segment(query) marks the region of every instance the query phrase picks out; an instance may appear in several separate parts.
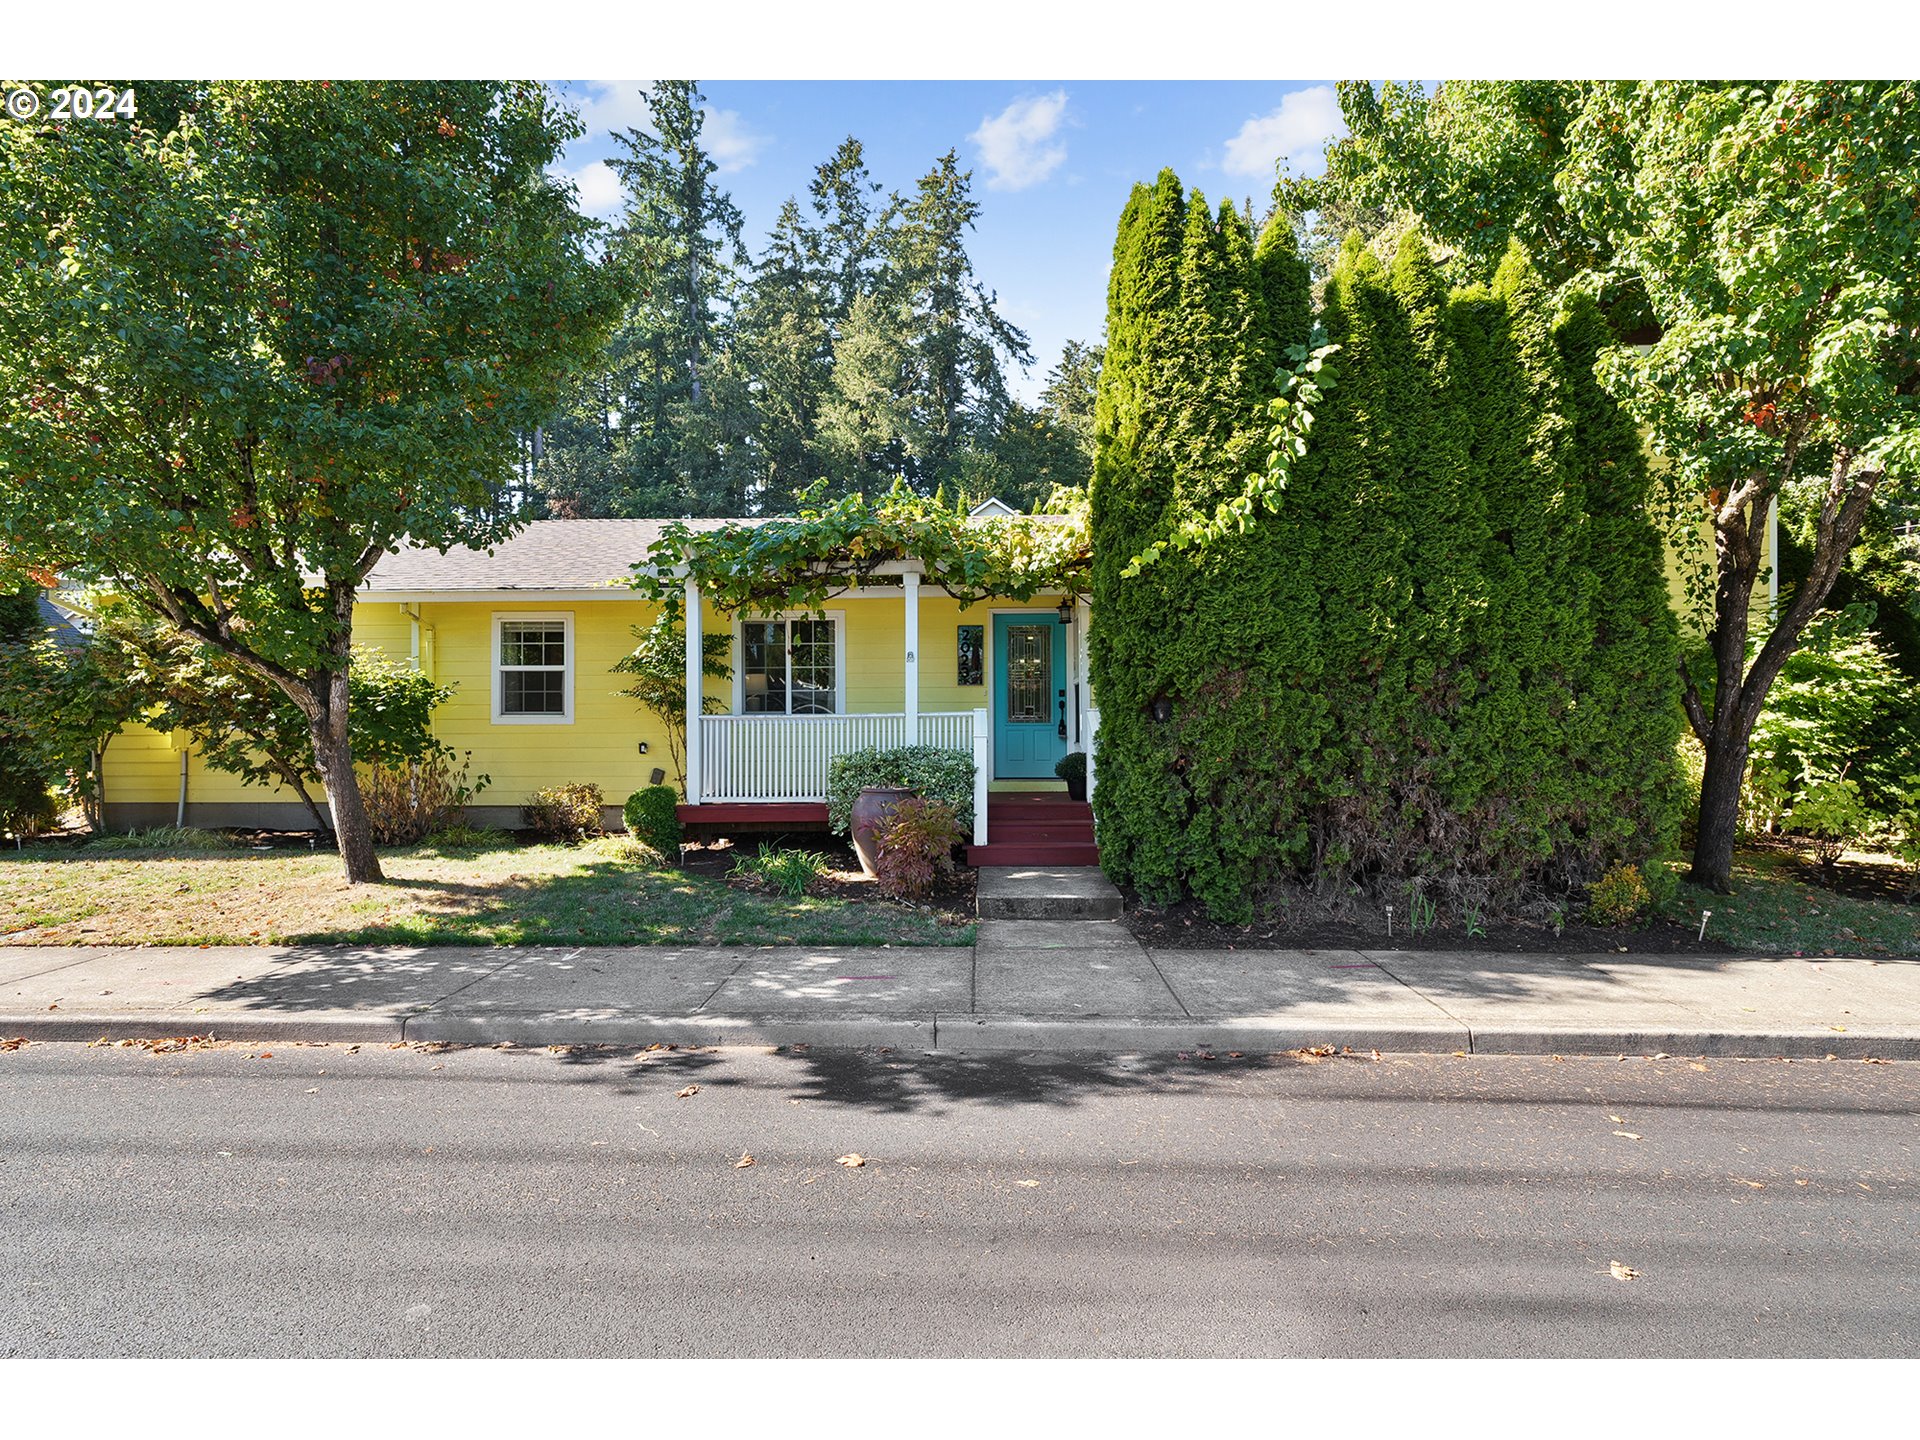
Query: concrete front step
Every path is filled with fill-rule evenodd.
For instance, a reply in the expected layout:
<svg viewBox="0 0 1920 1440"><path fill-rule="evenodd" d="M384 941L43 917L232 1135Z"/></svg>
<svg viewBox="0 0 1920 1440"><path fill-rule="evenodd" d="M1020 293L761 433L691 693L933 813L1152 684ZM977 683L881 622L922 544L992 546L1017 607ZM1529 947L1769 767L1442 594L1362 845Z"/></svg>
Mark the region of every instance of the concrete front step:
<svg viewBox="0 0 1920 1440"><path fill-rule="evenodd" d="M1089 861L1087 866L1069 864L987 864L978 877L977 912L984 919L1047 920L1117 920L1123 905L1117 888ZM997 847L987 846L975 850L991 850Z"/></svg>

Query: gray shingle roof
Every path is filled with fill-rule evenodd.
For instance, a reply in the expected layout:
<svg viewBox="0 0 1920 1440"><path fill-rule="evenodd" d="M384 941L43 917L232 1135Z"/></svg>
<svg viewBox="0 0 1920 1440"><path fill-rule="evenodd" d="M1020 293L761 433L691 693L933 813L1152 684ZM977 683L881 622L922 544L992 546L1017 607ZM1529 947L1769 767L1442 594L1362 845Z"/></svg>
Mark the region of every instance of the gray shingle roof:
<svg viewBox="0 0 1920 1440"><path fill-rule="evenodd" d="M362 590L377 592L426 592L510 590L570 590L624 586L634 563L646 560L649 547L671 521L662 519L556 519L535 521L489 551L462 547L442 553L430 548L410 547L382 558L368 577ZM710 519L683 522L696 529L716 528L730 521Z"/></svg>
<svg viewBox="0 0 1920 1440"><path fill-rule="evenodd" d="M49 599L44 593L38 599L37 606L40 618L52 640L60 646L69 648L87 643L88 636L77 622L75 613Z"/></svg>

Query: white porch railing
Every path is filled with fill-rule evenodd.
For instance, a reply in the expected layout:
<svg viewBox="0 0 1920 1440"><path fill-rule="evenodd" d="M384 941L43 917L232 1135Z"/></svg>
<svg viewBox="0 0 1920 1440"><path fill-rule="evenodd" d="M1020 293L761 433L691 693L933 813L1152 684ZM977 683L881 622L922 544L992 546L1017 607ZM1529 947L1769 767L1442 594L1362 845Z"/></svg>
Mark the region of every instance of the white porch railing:
<svg viewBox="0 0 1920 1440"><path fill-rule="evenodd" d="M822 801L826 796L829 762L836 756L867 747L890 748L909 744L905 714L854 714L844 715L789 716L783 715L705 716L700 719L699 790L701 802ZM959 712L924 712L919 715L919 744L974 755L976 711Z"/></svg>

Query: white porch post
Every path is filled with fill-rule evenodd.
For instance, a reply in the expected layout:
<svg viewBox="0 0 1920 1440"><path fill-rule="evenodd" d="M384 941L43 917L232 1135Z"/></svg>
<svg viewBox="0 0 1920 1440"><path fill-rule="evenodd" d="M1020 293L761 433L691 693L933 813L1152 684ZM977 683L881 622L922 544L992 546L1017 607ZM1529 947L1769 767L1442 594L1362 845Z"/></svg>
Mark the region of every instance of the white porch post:
<svg viewBox="0 0 1920 1440"><path fill-rule="evenodd" d="M920 645L919 596L920 575L909 570L902 575L904 606L904 730L907 745L920 744L918 654Z"/></svg>
<svg viewBox="0 0 1920 1440"><path fill-rule="evenodd" d="M685 632L686 738L685 749L686 775L686 803L697 806L701 801L702 750L701 739L704 683L703 664L703 622L700 591L696 581L690 575L685 582Z"/></svg>
<svg viewBox="0 0 1920 1440"><path fill-rule="evenodd" d="M973 845L984 845L988 843L988 811L989 781L991 773L991 753L988 712L985 708L973 710L973 757L975 766L973 814Z"/></svg>

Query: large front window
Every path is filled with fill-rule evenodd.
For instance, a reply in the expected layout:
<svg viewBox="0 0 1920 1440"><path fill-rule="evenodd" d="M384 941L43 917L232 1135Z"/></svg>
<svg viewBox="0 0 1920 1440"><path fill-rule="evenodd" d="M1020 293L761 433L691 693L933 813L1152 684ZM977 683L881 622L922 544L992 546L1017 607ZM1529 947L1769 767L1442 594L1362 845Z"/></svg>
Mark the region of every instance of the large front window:
<svg viewBox="0 0 1920 1440"><path fill-rule="evenodd" d="M571 617L561 616L495 617L494 720L511 723L565 723L571 719Z"/></svg>
<svg viewBox="0 0 1920 1440"><path fill-rule="evenodd" d="M830 619L797 618L744 621L742 631L741 697L743 713L813 715L837 713L837 663L834 622Z"/></svg>

